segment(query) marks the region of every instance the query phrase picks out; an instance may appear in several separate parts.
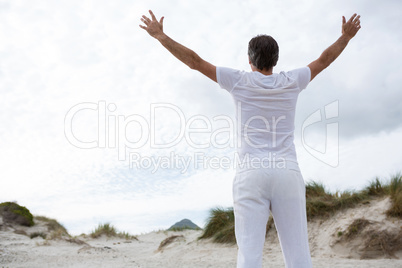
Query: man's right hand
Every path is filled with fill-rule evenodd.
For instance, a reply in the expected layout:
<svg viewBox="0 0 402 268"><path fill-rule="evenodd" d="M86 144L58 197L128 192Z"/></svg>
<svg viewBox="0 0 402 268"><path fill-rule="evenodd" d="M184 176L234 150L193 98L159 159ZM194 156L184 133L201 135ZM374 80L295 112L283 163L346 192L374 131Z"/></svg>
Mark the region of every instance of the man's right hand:
<svg viewBox="0 0 402 268"><path fill-rule="evenodd" d="M350 39L351 39L354 37L361 27L360 24L360 15L357 15L356 13L346 22L345 16L342 16L342 34Z"/></svg>
<svg viewBox="0 0 402 268"><path fill-rule="evenodd" d="M140 25L140 27L148 32L148 34L155 38L170 52L178 59L191 68L200 72L215 82L217 82L216 67L208 62L199 57L195 52L188 48L175 41L168 36L163 32L163 17L158 21L155 16L151 10L149 10L150 16L151 14L151 19L144 15L142 16L141 20L146 26Z"/></svg>
<svg viewBox="0 0 402 268"><path fill-rule="evenodd" d="M145 30L153 37L157 39L157 38L163 34L163 21L164 17L160 17L162 18L158 21L155 16L151 10L149 10L152 20L146 16L144 14L141 19L141 21L147 26L140 25L141 28Z"/></svg>

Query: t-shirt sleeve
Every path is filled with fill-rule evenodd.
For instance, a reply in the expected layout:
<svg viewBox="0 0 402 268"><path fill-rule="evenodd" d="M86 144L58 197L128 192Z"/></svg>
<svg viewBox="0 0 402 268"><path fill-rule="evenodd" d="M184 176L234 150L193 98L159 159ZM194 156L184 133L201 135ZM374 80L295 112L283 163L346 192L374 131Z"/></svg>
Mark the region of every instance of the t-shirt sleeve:
<svg viewBox="0 0 402 268"><path fill-rule="evenodd" d="M240 80L242 75L242 71L237 70L225 67L218 67L216 68L217 76L217 81L221 88L225 89L229 92L231 92L235 86Z"/></svg>
<svg viewBox="0 0 402 268"><path fill-rule="evenodd" d="M306 66L306 67L299 68L288 72L288 74L296 80L299 88L300 88L300 91L306 88L309 83L311 79L311 72L310 68Z"/></svg>

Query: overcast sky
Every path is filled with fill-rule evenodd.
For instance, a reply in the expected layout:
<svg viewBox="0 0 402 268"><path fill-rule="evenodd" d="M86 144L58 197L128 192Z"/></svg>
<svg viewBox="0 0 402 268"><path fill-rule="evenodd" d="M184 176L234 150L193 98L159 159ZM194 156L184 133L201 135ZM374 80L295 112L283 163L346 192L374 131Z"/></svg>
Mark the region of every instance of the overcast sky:
<svg viewBox="0 0 402 268"><path fill-rule="evenodd" d="M210 208L217 206L229 207L232 203L231 185L234 174L233 166L218 167L196 161L205 158L232 159L235 151L233 131L218 131L229 128L234 121L235 107L230 95L213 82L185 66L168 53L160 44L139 27L141 15L152 9L158 18L164 15L164 31L175 40L189 47L214 65L248 70L247 45L250 38L260 33L271 34L280 46L279 62L274 72L305 66L315 59L340 36L342 14L348 18L355 12L361 15L362 28L343 53L330 67L317 77L298 98L295 139L300 167L306 181L316 180L324 183L331 191L353 189L360 189L377 176L386 179L402 169L402 57L401 48L402 3L398 1L292 1L225 1L135 1L8 1L0 0L0 201L15 201L27 207L35 214L56 218L74 234L91 231L99 222L110 222L120 229L134 234L168 227L183 218L188 218L202 226ZM191 134L190 128L206 128L205 133ZM169 143L168 148L155 148Z"/></svg>

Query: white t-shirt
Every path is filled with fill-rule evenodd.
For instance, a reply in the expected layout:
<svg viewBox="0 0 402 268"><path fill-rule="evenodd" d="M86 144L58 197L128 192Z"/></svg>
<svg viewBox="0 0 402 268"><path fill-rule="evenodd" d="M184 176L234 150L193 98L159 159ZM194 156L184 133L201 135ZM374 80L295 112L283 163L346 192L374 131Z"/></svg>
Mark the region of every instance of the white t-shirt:
<svg viewBox="0 0 402 268"><path fill-rule="evenodd" d="M222 67L217 67L217 81L222 88L227 90L232 96L235 102L236 108L237 131L239 136L237 140L238 153L241 160L257 158L272 161L288 161L297 162L294 142L294 129L295 111L298 95L301 91L306 88L310 80L311 74L309 67L305 67L286 72L275 73L267 76L257 72L248 72Z"/></svg>

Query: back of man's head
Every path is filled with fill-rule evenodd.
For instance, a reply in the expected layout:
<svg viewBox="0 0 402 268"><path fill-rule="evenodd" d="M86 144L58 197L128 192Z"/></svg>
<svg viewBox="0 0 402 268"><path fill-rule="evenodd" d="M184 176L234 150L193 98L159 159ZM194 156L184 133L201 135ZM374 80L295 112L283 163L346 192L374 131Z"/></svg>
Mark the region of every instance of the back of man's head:
<svg viewBox="0 0 402 268"><path fill-rule="evenodd" d="M279 56L279 48L277 43L271 36L267 35L258 35L250 40L248 48L248 54L251 64L260 70L264 70L264 69L268 70L276 66Z"/></svg>

